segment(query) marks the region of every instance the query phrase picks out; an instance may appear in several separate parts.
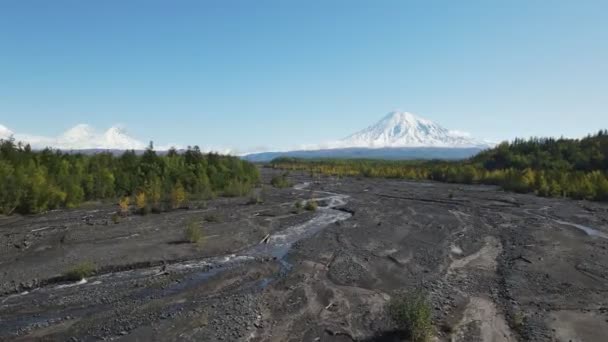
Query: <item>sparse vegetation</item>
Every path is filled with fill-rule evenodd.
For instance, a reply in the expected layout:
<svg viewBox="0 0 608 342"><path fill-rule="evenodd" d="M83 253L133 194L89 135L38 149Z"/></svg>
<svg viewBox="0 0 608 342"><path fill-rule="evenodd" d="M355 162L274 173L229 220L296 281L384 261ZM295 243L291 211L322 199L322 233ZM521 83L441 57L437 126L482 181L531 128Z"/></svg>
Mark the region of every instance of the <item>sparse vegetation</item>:
<svg viewBox="0 0 608 342"><path fill-rule="evenodd" d="M254 205L263 203L263 200L260 194L256 193L250 196L248 201L247 204L250 205Z"/></svg>
<svg viewBox="0 0 608 342"><path fill-rule="evenodd" d="M307 201L304 207L305 210L310 211L316 211L318 207L318 203L314 199L310 199L312 200Z"/></svg>
<svg viewBox="0 0 608 342"><path fill-rule="evenodd" d="M86 261L78 264L73 267L65 273L65 277L67 280L78 281L90 276L95 273L96 266L92 262Z"/></svg>
<svg viewBox="0 0 608 342"><path fill-rule="evenodd" d="M288 180L288 173L283 173L282 175L276 176L271 179L271 185L275 187L276 188L286 188L291 186L290 182Z"/></svg>
<svg viewBox="0 0 608 342"><path fill-rule="evenodd" d="M120 223L120 215L118 213L114 213L113 215L112 213L111 219L114 224L116 224Z"/></svg>
<svg viewBox="0 0 608 342"><path fill-rule="evenodd" d="M247 204L252 205L256 204L260 204L264 203L263 194L263 189L259 190L260 191L254 190L253 192L249 197L249 201L248 199Z"/></svg>
<svg viewBox="0 0 608 342"><path fill-rule="evenodd" d="M202 229L199 223L195 221L192 221L187 224L187 226L185 230L185 237L186 241L190 243L197 244L201 242L203 237L202 230Z"/></svg>
<svg viewBox="0 0 608 342"><path fill-rule="evenodd" d="M433 333L432 316L431 308L427 298L422 292L414 292L410 293L395 295L388 304L388 311L391 318L398 327L408 334L412 342L425 342L429 341Z"/></svg>

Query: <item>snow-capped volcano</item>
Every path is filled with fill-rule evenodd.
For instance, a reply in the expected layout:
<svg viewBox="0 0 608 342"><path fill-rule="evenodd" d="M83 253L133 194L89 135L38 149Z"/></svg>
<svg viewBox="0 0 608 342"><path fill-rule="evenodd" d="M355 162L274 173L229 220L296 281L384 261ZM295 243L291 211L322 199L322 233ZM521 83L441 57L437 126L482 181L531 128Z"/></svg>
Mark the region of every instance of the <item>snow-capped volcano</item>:
<svg viewBox="0 0 608 342"><path fill-rule="evenodd" d="M128 135L125 130L119 127L115 126L102 133L98 132L92 127L86 124L78 124L58 136L41 136L35 135L14 133L9 129L0 124L0 139L7 139L11 137L20 142L29 143L34 149L41 149L47 147L51 147L66 150L95 149L112 150L124 150L131 149L140 150L145 148L146 144Z"/></svg>
<svg viewBox="0 0 608 342"><path fill-rule="evenodd" d="M119 127L114 126L116 127L112 127L105 132L102 137L102 141L106 144L107 148L112 148L119 149L125 146L130 146L131 149L143 149L147 146L136 139L129 136L125 130Z"/></svg>
<svg viewBox="0 0 608 342"><path fill-rule="evenodd" d="M432 121L418 117L412 113L395 111L388 114L377 123L347 137L341 140L338 144L342 147L356 147L373 148L396 147L453 147L457 148L470 147L484 147L488 145L476 140L463 133L455 131L451 131Z"/></svg>

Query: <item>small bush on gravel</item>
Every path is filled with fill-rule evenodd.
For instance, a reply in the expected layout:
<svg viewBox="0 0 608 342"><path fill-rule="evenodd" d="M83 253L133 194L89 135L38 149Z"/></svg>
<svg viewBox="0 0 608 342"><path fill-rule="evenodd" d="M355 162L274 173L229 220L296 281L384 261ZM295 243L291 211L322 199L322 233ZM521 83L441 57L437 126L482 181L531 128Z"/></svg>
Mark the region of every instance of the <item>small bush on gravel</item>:
<svg viewBox="0 0 608 342"><path fill-rule="evenodd" d="M302 209L303 207L303 201L298 200L298 201L295 202L294 206L298 211Z"/></svg>
<svg viewBox="0 0 608 342"><path fill-rule="evenodd" d="M391 318L399 328L405 331L413 342L425 342L429 341L433 332L432 319L432 311L426 295L420 292L415 292L411 293L397 295L392 298L388 305L388 311Z"/></svg>
<svg viewBox="0 0 608 342"><path fill-rule="evenodd" d="M519 328L523 326L525 318L524 314L520 311L518 311L513 314L513 324L515 328Z"/></svg>
<svg viewBox="0 0 608 342"><path fill-rule="evenodd" d="M207 222L212 223L217 223L221 221L220 217L216 214L208 214L204 216L204 220Z"/></svg>
<svg viewBox="0 0 608 342"><path fill-rule="evenodd" d="M247 203L249 205L254 205L263 203L263 201L260 195L258 194L253 194L249 199Z"/></svg>
<svg viewBox="0 0 608 342"><path fill-rule="evenodd" d="M111 217L112 222L115 224L121 223L120 222L120 215L118 213L114 213Z"/></svg>
<svg viewBox="0 0 608 342"><path fill-rule="evenodd" d="M188 224L185 231L185 235L186 241L197 244L201 242L203 236L202 231L200 226L197 222L193 221L189 223Z"/></svg>
<svg viewBox="0 0 608 342"><path fill-rule="evenodd" d="M95 270L95 266L92 262L87 261L79 263L66 272L65 276L67 280L79 281L94 274Z"/></svg>
<svg viewBox="0 0 608 342"><path fill-rule="evenodd" d="M276 188L286 188L291 186L291 185L287 178L288 174L286 173L281 174L283 175L272 177L270 184Z"/></svg>
<svg viewBox="0 0 608 342"><path fill-rule="evenodd" d="M256 204L260 204L264 203L264 189L260 189L253 192L249 197L249 201L247 201L247 204L252 205Z"/></svg>
<svg viewBox="0 0 608 342"><path fill-rule="evenodd" d="M305 206L304 207L305 210L310 211L316 211L318 207L318 206L317 202L313 199L312 199L308 201L307 201Z"/></svg>

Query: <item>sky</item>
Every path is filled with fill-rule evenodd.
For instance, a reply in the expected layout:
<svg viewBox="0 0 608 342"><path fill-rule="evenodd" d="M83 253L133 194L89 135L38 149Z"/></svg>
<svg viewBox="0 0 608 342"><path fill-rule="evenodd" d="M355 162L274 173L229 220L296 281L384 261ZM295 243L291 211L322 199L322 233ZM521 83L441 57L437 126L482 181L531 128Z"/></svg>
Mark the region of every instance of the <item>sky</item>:
<svg viewBox="0 0 608 342"><path fill-rule="evenodd" d="M372 124L394 109L409 111L437 122L449 129L468 132L474 137L496 141L531 136L557 136L580 137L608 126L608 1L511 0L507 1L406 1L310 0L304 1L192 0L157 1L115 0L93 1L0 0L0 124L17 133L54 138L78 124L87 124L99 134L118 125L142 141L154 140L156 144L196 145L245 151L277 149L339 139Z"/></svg>

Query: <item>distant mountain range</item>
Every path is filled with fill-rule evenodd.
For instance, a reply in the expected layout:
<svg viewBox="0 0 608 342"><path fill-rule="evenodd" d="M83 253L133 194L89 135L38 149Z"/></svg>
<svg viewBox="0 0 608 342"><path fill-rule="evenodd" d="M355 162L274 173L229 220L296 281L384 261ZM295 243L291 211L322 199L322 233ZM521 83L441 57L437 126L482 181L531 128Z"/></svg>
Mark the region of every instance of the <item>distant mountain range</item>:
<svg viewBox="0 0 608 342"><path fill-rule="evenodd" d="M263 152L244 155L244 159L257 162L266 162L278 157L321 158L366 158L389 159L461 159L469 157L484 149L489 148L491 144L473 138L461 132L449 130L430 120L422 118L410 113L395 111L383 117L376 123L343 139L308 148L281 152ZM13 137L18 141L30 143L34 149L41 149L48 146L70 152L91 154L107 151L118 155L125 150L134 150L141 152L146 148L147 144L128 135L124 129L114 126L103 132L98 132L88 125L80 124L55 137L17 134L0 124L0 139ZM156 151L166 151L171 146L155 146ZM230 150L219 149L219 153L230 153Z"/></svg>
<svg viewBox="0 0 608 342"><path fill-rule="evenodd" d="M84 124L79 124L66 131L62 134L56 137L40 136L24 134L17 134L0 124L0 139L5 139L12 136L18 141L27 142L35 149L41 149L47 147L51 147L63 150L128 150L132 149L139 150L145 149L147 145L128 135L124 129L114 126L102 133L95 131L91 126Z"/></svg>
<svg viewBox="0 0 608 342"><path fill-rule="evenodd" d="M341 140L328 143L325 148L278 152L265 152L246 155L245 159L256 162L266 162L278 157L317 158L364 158L387 159L463 159L474 155L484 149L491 147L491 143L480 141L458 131L451 131L430 120L419 117L411 113L395 111L390 113L374 124Z"/></svg>

